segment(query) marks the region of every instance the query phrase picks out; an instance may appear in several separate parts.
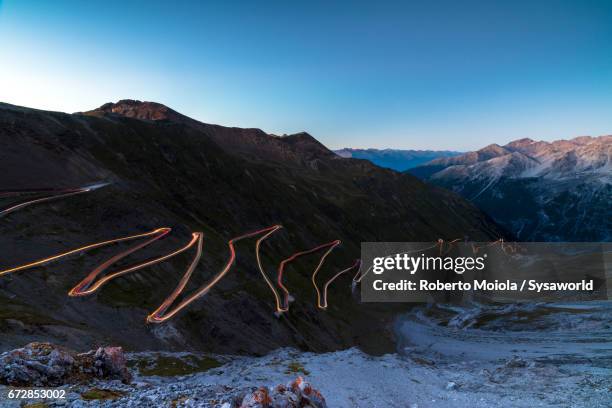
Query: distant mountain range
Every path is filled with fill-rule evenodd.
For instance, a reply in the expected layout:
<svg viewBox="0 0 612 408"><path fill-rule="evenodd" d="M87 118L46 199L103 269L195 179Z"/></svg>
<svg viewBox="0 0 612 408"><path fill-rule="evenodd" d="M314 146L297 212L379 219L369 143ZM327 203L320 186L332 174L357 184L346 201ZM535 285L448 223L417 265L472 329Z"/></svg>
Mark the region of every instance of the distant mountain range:
<svg viewBox="0 0 612 408"><path fill-rule="evenodd" d="M585 136L572 139L549 142L520 139L503 146L493 144L479 150L448 158L439 158L408 171L413 174L436 185L448 188L464 196L490 215L500 224L516 235L520 240L533 241L612 241L612 136L591 137Z"/></svg>
<svg viewBox="0 0 612 408"><path fill-rule="evenodd" d="M399 171L404 171L435 159L457 156L461 154L460 152L448 151L416 150L380 149L359 149L343 148L343 149L333 151L341 157L350 158L365 159L379 166L392 169Z"/></svg>

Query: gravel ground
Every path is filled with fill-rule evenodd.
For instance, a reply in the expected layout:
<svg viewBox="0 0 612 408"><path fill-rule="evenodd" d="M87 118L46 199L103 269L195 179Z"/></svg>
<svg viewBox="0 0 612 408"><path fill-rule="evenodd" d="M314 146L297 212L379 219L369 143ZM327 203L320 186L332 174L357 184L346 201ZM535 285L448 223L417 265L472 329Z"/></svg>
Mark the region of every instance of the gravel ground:
<svg viewBox="0 0 612 408"><path fill-rule="evenodd" d="M191 375L171 377L136 377L133 384L125 385L118 382L100 382L83 386L66 387L67 399L47 402L48 406L87 407L229 407L255 386L283 384L299 375L304 376L323 393L330 407L487 407L611 407L612 378L604 374L571 372L553 365L514 357L507 360L483 365L482 360L466 361L455 363L439 363L422 356L405 357L395 354L378 357L369 356L355 349L323 354L302 353L291 349L282 349L260 358L237 358L217 368ZM80 395L92 389L111 389L121 396L113 400L84 401ZM1 406L20 406L19 402L13 402ZM7 389L2 387L0 393L5 397Z"/></svg>
<svg viewBox="0 0 612 408"><path fill-rule="evenodd" d="M612 370L611 323L612 303L585 305L561 305L552 310L550 305L481 310L474 309L463 311L418 310L397 323L397 332L402 345L401 352L377 357L367 355L355 348L324 354L305 353L292 349L279 349L263 357L204 356L186 353L140 353L127 355L136 372L132 384L126 385L116 381L102 381L89 384L66 387L66 400L44 401L50 407L234 407L244 394L262 386L273 387L303 376L322 393L331 408L371 407L456 408L502 407L506 408L561 407L612 408ZM150 363L162 361L187 362L195 367L192 373L181 375L167 371L153 376ZM0 388L0 407L19 407L26 402L5 400L8 388ZM520 331L516 322L517 315L521 320Z"/></svg>

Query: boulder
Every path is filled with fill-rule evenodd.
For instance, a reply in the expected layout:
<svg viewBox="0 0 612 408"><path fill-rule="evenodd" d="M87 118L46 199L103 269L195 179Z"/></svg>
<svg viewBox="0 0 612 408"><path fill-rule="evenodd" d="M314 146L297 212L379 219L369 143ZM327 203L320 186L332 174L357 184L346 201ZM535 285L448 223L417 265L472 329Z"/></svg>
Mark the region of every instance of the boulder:
<svg viewBox="0 0 612 408"><path fill-rule="evenodd" d="M268 389L264 387L261 387L253 392L246 395L242 401L241 408L266 408L270 407L271 400Z"/></svg>
<svg viewBox="0 0 612 408"><path fill-rule="evenodd" d="M74 351L48 343L31 343L22 348L0 354L0 384L15 386L48 387L60 386L65 384L82 382L96 378L101 379L117 379L127 383L131 380L131 376L126 366L126 361L121 347L107 347L85 353L79 354Z"/></svg>
<svg viewBox="0 0 612 408"><path fill-rule="evenodd" d="M246 395L242 401L240 408L327 408L325 400L319 391L314 388L302 377L299 377L286 385L279 385L272 389L268 389L264 387L258 389Z"/></svg>
<svg viewBox="0 0 612 408"><path fill-rule="evenodd" d="M126 360L123 351L121 347L99 347L94 356L94 365L97 377L102 378L113 378L118 379L125 383L129 383L131 380L131 375L126 365Z"/></svg>

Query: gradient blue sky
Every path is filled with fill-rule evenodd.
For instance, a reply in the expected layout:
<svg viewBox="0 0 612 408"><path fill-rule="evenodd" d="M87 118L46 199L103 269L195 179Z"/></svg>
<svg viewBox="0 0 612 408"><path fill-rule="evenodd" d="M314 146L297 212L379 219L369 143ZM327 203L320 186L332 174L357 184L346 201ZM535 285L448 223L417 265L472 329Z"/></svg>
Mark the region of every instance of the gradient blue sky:
<svg viewBox="0 0 612 408"><path fill-rule="evenodd" d="M0 101L33 107L72 112L94 108L106 102L127 98L157 101L204 122L243 127L259 127L276 135L306 130L330 147L361 147L469 150L522 137L547 140L612 133L612 1L521 1L325 2L256 1L242 2L134 1L62 1L0 0Z"/></svg>

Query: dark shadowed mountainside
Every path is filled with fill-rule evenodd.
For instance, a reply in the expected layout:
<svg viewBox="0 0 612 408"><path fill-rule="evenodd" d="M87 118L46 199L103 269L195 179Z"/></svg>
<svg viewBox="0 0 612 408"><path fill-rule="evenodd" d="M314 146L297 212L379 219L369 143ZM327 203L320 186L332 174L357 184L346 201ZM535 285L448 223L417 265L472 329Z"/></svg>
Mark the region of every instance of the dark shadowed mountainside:
<svg viewBox="0 0 612 408"><path fill-rule="evenodd" d="M476 240L496 239L503 232L478 209L454 193L432 187L410 175L383 169L365 160L339 158L306 132L281 138L256 129L231 128L198 122L159 104L126 100L85 113L67 114L0 104L0 189L71 188L98 182L111 183L104 188L59 200L32 205L0 218L0 269L4 269L90 243L144 232L161 227L173 227L172 235L125 259L116 267L133 264L183 246L193 230L204 232L204 252L187 289L187 294L212 279L229 256L227 241L235 236L278 223L285 227L262 244L262 261L269 276L275 276L277 263L295 252L340 238L344 243L330 255L320 274L323 280L358 259L361 241L427 241L468 236ZM50 341L84 350L96 344L119 344L131 350L156 349L186 349L233 353L258 354L286 345L319 351L358 345L371 351L386 351L393 347L389 326L393 315L407 306L360 304L350 288L351 276L342 276L330 288L330 308L323 312L314 307L315 294L309 275L318 257L301 258L286 271L285 282L295 298L288 313L276 318L273 297L255 265L254 238L237 243L238 262L225 278L207 294L167 323L156 325L145 324L145 318L176 286L193 253L185 253L167 262L114 279L92 297L68 298L67 291L123 245L100 249L41 267L0 277L0 329L4 332L0 346L3 350L34 340Z"/></svg>

